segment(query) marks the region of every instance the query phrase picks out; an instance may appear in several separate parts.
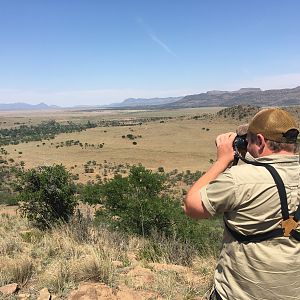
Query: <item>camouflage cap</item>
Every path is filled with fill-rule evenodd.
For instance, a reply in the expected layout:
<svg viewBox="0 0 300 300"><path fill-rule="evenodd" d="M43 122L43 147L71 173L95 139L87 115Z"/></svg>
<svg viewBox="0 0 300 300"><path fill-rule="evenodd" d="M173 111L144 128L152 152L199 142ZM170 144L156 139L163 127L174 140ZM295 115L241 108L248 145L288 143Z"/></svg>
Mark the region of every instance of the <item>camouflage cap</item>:
<svg viewBox="0 0 300 300"><path fill-rule="evenodd" d="M281 109L275 108L271 108L262 110L256 114L249 124L248 132L256 134L262 134L266 139L274 141L281 143L294 143L296 142L299 131L298 125L295 119L286 111ZM289 133L293 132L293 134Z"/></svg>

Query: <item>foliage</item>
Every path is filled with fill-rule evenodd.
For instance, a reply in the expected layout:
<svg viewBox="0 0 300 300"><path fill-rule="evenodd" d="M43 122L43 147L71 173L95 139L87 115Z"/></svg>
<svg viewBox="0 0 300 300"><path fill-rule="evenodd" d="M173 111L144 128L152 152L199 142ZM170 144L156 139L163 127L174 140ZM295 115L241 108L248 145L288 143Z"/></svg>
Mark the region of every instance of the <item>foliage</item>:
<svg viewBox="0 0 300 300"><path fill-rule="evenodd" d="M192 245L183 242L178 239L170 237L168 238L163 235L153 231L148 239L146 239L142 246L139 250L138 255L139 259L145 260L149 262L162 262L188 266L192 265L193 260L198 254L197 249Z"/></svg>
<svg viewBox="0 0 300 300"><path fill-rule="evenodd" d="M87 183L89 184L84 185L80 194L80 199L83 203L87 203L93 205L99 203L101 196L102 196L101 191L101 186L99 183L95 184Z"/></svg>
<svg viewBox="0 0 300 300"><path fill-rule="evenodd" d="M16 145L23 142L48 140L53 139L57 135L61 133L65 133L78 132L88 129L98 127L104 127L131 126L136 126L140 125L145 122L156 121L168 119L172 119L172 117L150 117L146 118L140 118L135 121L131 120L100 120L96 123L89 121L80 124L69 121L65 124L60 123L54 120L49 120L36 125L29 125L18 123L14 123L20 125L20 126L13 128L4 128L0 129L0 145L7 145L11 144ZM141 138L141 136L136 136L130 135L129 139ZM104 144L105 143L97 144L97 148L103 148ZM83 145L80 142L75 144L81 146ZM57 145L57 148L62 146L61 145ZM67 145L70 146L70 141ZM106 130L103 132L107 132Z"/></svg>
<svg viewBox="0 0 300 300"><path fill-rule="evenodd" d="M8 152L3 148L0 148L0 204L13 205L17 205L18 203L15 193L13 191L14 173L15 175L16 170L20 169L20 165L16 164L13 165L14 161L12 158L7 159Z"/></svg>
<svg viewBox="0 0 300 300"><path fill-rule="evenodd" d="M20 210L23 216L27 216L30 221L37 227L40 229L46 229L61 221L68 222L73 213L77 203L74 195L75 191L75 187L71 179L71 174L61 165L56 165L52 166L45 166L21 172L18 176L17 183L17 188L19 192Z"/></svg>
<svg viewBox="0 0 300 300"><path fill-rule="evenodd" d="M216 113L216 115L219 119L221 117L225 118L229 118L234 120L243 121L248 121L249 117L254 115L258 112L260 108L258 106L246 105L237 105L233 106L223 109Z"/></svg>
<svg viewBox="0 0 300 300"><path fill-rule="evenodd" d="M171 234L174 222L169 216L169 212L174 210L178 203L169 200L167 196L161 193L165 179L160 175L147 170L141 166L133 166L130 170L128 177L123 177L116 175L113 180L106 183L101 186L101 202L106 209L98 211L98 221L103 220L109 221L111 226L122 229L128 232L139 234L144 236L149 234L154 228L167 234Z"/></svg>
<svg viewBox="0 0 300 300"><path fill-rule="evenodd" d="M62 133L67 133L80 131L85 130L89 128L93 128L97 126L89 121L85 124L76 124L70 121L66 124L62 124L52 120L44 122L37 125L22 125L17 128L13 128L7 129L9 128L0 129L0 145L4 145L13 144L15 145L23 142L34 141L40 141L43 139L53 139L57 134Z"/></svg>
<svg viewBox="0 0 300 300"><path fill-rule="evenodd" d="M142 166L132 166L128 177L122 177L118 174L111 180L101 185L95 186L96 192L100 197L98 198L103 207L97 211L97 223L106 224L110 227L132 233L152 238L154 230L158 236L163 236L166 238L172 238L177 245L184 244L188 244L205 254L209 248L211 252L217 253L220 244L222 232L221 220L205 221L198 222L188 219L184 214L179 201L170 198L170 194L166 187L166 178L158 173L153 173ZM90 203L95 204L94 199ZM160 249L160 253L165 252Z"/></svg>

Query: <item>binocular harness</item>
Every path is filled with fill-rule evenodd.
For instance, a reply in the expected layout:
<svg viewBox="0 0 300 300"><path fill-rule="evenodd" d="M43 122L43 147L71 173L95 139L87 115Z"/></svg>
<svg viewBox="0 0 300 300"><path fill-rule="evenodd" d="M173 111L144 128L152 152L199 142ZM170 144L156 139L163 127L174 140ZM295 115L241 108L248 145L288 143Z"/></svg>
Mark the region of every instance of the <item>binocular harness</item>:
<svg viewBox="0 0 300 300"><path fill-rule="evenodd" d="M241 243L258 242L266 240L277 237L292 237L300 242L300 233L296 230L298 226L300 218L300 202L294 215L290 215L288 208L287 197L285 187L282 179L274 167L269 164L257 162L258 161L251 161L245 158L241 155L237 146L239 144L235 143L233 145L235 151L235 155L234 162L238 162L239 158L245 163L266 168L269 171L273 178L278 190L280 200L282 217L281 228L278 228L265 233L249 235L244 235L230 228L225 219L224 222L227 229L236 240ZM299 197L299 191L298 193L298 199Z"/></svg>

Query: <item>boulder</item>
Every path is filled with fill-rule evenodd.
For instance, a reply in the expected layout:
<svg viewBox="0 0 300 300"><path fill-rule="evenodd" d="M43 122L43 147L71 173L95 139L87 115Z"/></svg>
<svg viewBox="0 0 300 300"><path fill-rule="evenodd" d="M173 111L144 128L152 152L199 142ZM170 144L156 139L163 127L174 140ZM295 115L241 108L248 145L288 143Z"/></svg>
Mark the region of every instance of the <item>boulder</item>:
<svg viewBox="0 0 300 300"><path fill-rule="evenodd" d="M40 290L39 295L37 299L38 300L51 300L51 295L47 288L42 288L44 289Z"/></svg>
<svg viewBox="0 0 300 300"><path fill-rule="evenodd" d="M0 293L2 293L4 295L8 296L13 294L16 293L19 288L17 283L13 283L11 284L10 284L0 287Z"/></svg>
<svg viewBox="0 0 300 300"><path fill-rule="evenodd" d="M78 289L74 291L72 291L67 299L70 300L115 300L116 298L111 289L107 285L100 283L84 283L79 285Z"/></svg>

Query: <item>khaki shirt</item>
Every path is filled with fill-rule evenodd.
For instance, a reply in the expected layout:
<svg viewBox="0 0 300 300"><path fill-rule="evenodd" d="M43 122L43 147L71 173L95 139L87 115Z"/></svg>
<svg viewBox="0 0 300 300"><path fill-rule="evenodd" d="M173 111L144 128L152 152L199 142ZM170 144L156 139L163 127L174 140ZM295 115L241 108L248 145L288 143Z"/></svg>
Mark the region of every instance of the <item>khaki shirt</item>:
<svg viewBox="0 0 300 300"><path fill-rule="evenodd" d="M225 228L222 248L215 272L214 283L222 299L236 299L240 300L255 299L300 299L300 243L292 238L281 237L257 243L239 244L231 235ZM282 218L280 202L277 188L271 175L264 167L260 167L249 164L244 164L232 167L224 172L212 182L200 190L202 200L205 207L212 216L223 213L225 222L234 230L245 235L262 233L280 227L280 222ZM297 199L300 181L299 155L271 155L255 159L260 162L272 164L276 169L284 182L286 190L289 210L290 214L295 211L300 202L300 198Z"/></svg>

